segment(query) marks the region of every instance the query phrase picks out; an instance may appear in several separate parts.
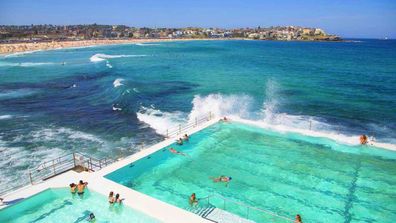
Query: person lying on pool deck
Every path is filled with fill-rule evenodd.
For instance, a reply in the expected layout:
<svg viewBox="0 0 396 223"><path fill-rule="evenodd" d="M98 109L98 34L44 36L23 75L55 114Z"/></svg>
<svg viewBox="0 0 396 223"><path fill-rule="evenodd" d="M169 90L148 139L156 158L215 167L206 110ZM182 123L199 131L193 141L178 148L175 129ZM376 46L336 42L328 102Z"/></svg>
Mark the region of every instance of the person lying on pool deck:
<svg viewBox="0 0 396 223"><path fill-rule="evenodd" d="M189 203L191 206L199 204L198 203L198 199L196 198L196 194L194 193L193 192L189 199Z"/></svg>
<svg viewBox="0 0 396 223"><path fill-rule="evenodd" d="M213 181L213 182L217 183L218 182L225 182L227 187L229 183L232 179L232 177L230 176L226 177L228 176L221 175L223 176L215 177L216 178L212 177Z"/></svg>
<svg viewBox="0 0 396 223"><path fill-rule="evenodd" d="M88 184L88 182L84 182L81 180L80 180L78 185L77 186L78 195L83 195L84 193L84 191Z"/></svg>
<svg viewBox="0 0 396 223"><path fill-rule="evenodd" d="M170 148L169 151L174 154L185 156L186 156L186 154L178 151L172 148Z"/></svg>

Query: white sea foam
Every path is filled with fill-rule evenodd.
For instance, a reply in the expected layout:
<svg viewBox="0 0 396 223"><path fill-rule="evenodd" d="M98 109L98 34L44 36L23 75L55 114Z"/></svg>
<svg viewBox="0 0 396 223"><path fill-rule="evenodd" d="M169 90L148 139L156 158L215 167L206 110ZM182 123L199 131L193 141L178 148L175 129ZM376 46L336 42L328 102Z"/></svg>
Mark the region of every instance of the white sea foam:
<svg viewBox="0 0 396 223"><path fill-rule="evenodd" d="M114 67L107 61L106 64L107 67L111 69L112 68Z"/></svg>
<svg viewBox="0 0 396 223"><path fill-rule="evenodd" d="M157 46L162 44L154 43L137 43L134 45L143 46Z"/></svg>
<svg viewBox="0 0 396 223"><path fill-rule="evenodd" d="M114 106L112 108L113 111L122 111L122 108Z"/></svg>
<svg viewBox="0 0 396 223"><path fill-rule="evenodd" d="M100 62L104 61L108 59L120 58L131 57L144 57L147 55L116 55L100 54L96 54L90 57L90 59L91 62Z"/></svg>
<svg viewBox="0 0 396 223"><path fill-rule="evenodd" d="M10 115L0 115L0 120L3 120L10 119L14 116Z"/></svg>
<svg viewBox="0 0 396 223"><path fill-rule="evenodd" d="M4 57L15 57L22 56L26 54L29 54L41 51L43 50L32 50L34 51L30 51L18 52L10 54L4 55Z"/></svg>
<svg viewBox="0 0 396 223"><path fill-rule="evenodd" d="M114 80L113 85L115 88L119 87L123 85L125 85L121 82L125 80L121 78L120 78L118 78Z"/></svg>
<svg viewBox="0 0 396 223"><path fill-rule="evenodd" d="M0 91L0 100L3 99L7 99L18 98L22 97L29 96L36 93L36 91L31 89L18 89L16 90L12 90Z"/></svg>
<svg viewBox="0 0 396 223"><path fill-rule="evenodd" d="M0 61L0 67L5 67L9 66L14 67L29 67L42 66L49 65L53 65L56 63L48 62L20 62L22 63L10 62Z"/></svg>
<svg viewBox="0 0 396 223"><path fill-rule="evenodd" d="M137 118L141 121L146 123L152 128L159 134L165 134L168 128L177 126L177 125L185 122L185 117L187 116L181 112L175 111L177 112L164 112L154 108L151 105L151 108L147 108L142 106L139 112L137 112Z"/></svg>
<svg viewBox="0 0 396 223"><path fill-rule="evenodd" d="M209 113L218 118L225 116L235 120L283 133L296 133L315 137L328 138L343 144L355 145L359 145L359 136L351 134L350 135L339 133L339 126L330 125L318 117L299 115L292 115L278 112L277 106L279 102L272 98L265 101L261 112L251 110L253 100L250 96L244 95L234 95L210 94L206 96L196 95L192 101L193 106L191 111L188 115L181 112L163 112L157 109L145 108L138 112L137 116L139 120L148 124L151 128L155 129L157 133L164 134L166 130L171 127L175 127L179 124L188 120L192 121L196 117ZM383 143L372 141L369 144L379 147L396 150L396 145L388 143ZM270 97L272 96L276 97L276 86L272 86L274 88L265 93ZM183 117L189 117L186 119Z"/></svg>

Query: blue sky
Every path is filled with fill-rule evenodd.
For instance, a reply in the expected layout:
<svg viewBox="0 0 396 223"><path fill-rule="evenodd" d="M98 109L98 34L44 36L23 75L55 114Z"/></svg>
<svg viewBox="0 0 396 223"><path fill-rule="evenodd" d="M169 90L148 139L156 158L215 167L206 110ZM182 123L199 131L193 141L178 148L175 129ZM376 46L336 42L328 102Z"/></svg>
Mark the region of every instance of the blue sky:
<svg viewBox="0 0 396 223"><path fill-rule="evenodd" d="M385 37L396 38L396 0L294 0L275 0L271 1L261 0L178 0L128 0L79 0L58 1L42 0L0 0L0 24L7 25L36 24L87 24L91 23L106 24L122 24L139 27L184 27L189 26L212 27L221 27L225 28L288 25L293 25L322 28L329 33L340 35L344 37L381 38Z"/></svg>

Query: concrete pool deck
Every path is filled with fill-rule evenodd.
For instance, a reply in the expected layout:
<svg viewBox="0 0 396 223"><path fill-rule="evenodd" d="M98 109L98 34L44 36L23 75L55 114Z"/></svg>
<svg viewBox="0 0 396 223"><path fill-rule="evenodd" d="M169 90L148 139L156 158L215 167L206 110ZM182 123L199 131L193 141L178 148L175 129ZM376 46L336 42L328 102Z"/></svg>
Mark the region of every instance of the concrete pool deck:
<svg viewBox="0 0 396 223"><path fill-rule="evenodd" d="M27 186L14 191L3 197L5 202L11 202L23 198L27 198L50 188L62 188L67 187L72 182L76 183L80 180L89 182L88 189L99 193L103 195L107 196L110 191L121 194L121 198L125 198L124 204L130 207L162 222L198 222L213 222L189 211L183 209L159 200L112 181L104 177L104 176L140 159L145 157L157 151L174 143L175 139L186 133L191 135L218 122L219 118L214 116L214 118L181 133L181 134L163 141L122 159L107 166L96 172L84 172L78 173L74 171L69 171L36 184ZM236 122L251 125L255 125L267 129L272 129L266 126L261 126L252 121L231 118ZM217 212L223 212L219 209L212 213L213 216ZM313 137L321 137L321 135L310 135ZM4 204L0 209L7 207ZM393 148L384 148L386 149L393 150ZM241 218L239 222L244 222ZM279 131L279 129L271 128ZM107 203L107 200L102 201Z"/></svg>
<svg viewBox="0 0 396 223"><path fill-rule="evenodd" d="M204 223L213 222L193 213L169 204L107 179L104 176L132 162L136 161L161 149L174 143L175 139L185 134L191 135L218 122L219 118L213 118L206 122L190 129L177 136L165 140L118 161L96 172L84 172L78 173L72 170L66 172L39 183L21 188L10 193L3 197L5 202L10 202L30 197L47 189L52 188L62 188L67 187L72 182L76 183L80 180L88 182L88 189L99 193L108 196L109 192L113 191L120 194L122 198L126 199L122 202L128 206L162 222L176 223L178 222L183 223L187 221L193 223ZM1 205L0 209L7 207L7 205ZM102 201L107 203L107 200Z"/></svg>

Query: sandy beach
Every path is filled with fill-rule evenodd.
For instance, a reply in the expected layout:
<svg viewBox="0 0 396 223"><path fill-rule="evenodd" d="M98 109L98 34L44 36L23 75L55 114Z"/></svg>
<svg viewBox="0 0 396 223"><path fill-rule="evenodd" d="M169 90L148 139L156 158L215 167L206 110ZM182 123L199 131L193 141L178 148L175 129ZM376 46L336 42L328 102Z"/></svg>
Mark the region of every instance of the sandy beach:
<svg viewBox="0 0 396 223"><path fill-rule="evenodd" d="M58 49L78 47L82 47L100 45L122 44L139 43L161 42L170 41L181 41L204 40L226 40L223 38L219 38L213 39L214 38L210 39L111 39L91 40L69 41L60 41L46 42L24 43L0 44L0 55L4 55L16 53L21 53L25 52L45 50Z"/></svg>

